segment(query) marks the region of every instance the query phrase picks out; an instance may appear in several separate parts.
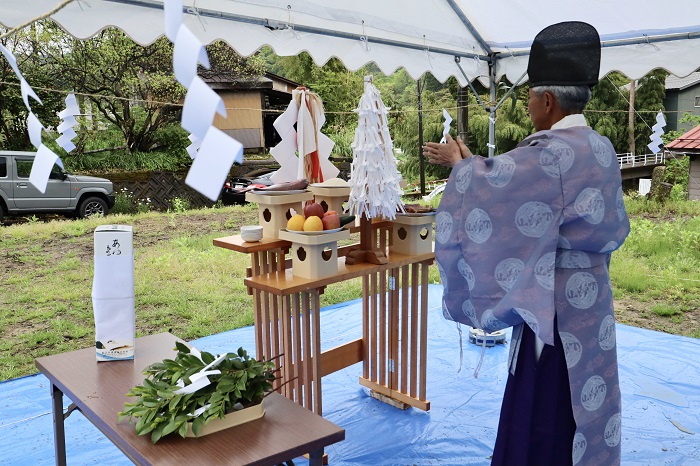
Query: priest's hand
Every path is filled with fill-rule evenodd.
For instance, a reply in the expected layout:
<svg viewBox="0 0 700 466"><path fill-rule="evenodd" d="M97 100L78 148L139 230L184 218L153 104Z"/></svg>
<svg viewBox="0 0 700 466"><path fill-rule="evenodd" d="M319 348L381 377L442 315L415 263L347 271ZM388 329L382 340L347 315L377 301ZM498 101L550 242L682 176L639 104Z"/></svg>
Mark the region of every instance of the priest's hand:
<svg viewBox="0 0 700 466"><path fill-rule="evenodd" d="M447 166L452 167L461 160L472 156L471 152L459 137L455 140L448 134L446 136L446 143L438 143L428 142L423 148L423 155L428 158L428 162L432 164Z"/></svg>

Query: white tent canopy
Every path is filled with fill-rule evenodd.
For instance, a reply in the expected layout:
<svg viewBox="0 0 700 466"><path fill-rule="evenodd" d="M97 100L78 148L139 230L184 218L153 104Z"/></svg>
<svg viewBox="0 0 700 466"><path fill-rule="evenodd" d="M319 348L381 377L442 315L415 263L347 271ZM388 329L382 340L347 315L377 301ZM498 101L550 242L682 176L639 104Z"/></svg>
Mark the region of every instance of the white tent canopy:
<svg viewBox="0 0 700 466"><path fill-rule="evenodd" d="M652 0L534 0L529 2L506 0L328 0L185 0L185 23L204 44L222 38L241 55L248 56L264 45L270 45L278 55L285 56L307 51L320 65L335 55L352 71L372 61L387 75L403 65L414 79L428 71L441 81L453 75L464 85L475 78L486 84L503 76L514 83L525 73L530 45L535 35L546 26L560 21L579 20L593 24L600 33L603 45L601 76L615 70L635 79L660 66L678 76L688 75L700 66L700 9L696 0L676 0L670 4ZM88 38L108 26L117 26L142 45L150 43L164 33L163 0L75 0L52 18L75 37ZM0 20L6 27L13 27L56 7L62 0L24 0L1 3Z"/></svg>
<svg viewBox="0 0 700 466"><path fill-rule="evenodd" d="M676 0L670 4L654 0L535 0L529 1L499 0L298 0L184 0L185 23L201 42L207 44L218 39L224 40L243 56L248 56L267 44L280 56L296 55L306 50L320 66L335 55L352 71L372 61L387 75L403 66L416 79L428 71L441 82L454 75L463 86L475 79L490 87L490 103L483 105L490 113L489 155L493 155L496 111L496 83L504 76L512 83L519 84L525 78L529 49L534 36L545 27L558 22L574 20L589 22L598 30L602 42L601 77L612 71L620 71L632 79L638 79L653 69L661 67L680 77L688 75L700 66L700 11L697 0ZM76 38L89 38L108 26L119 27L140 44L148 44L164 33L163 0L76 0L51 17ZM7 27L17 26L56 7L62 0L17 0L0 4L0 21Z"/></svg>

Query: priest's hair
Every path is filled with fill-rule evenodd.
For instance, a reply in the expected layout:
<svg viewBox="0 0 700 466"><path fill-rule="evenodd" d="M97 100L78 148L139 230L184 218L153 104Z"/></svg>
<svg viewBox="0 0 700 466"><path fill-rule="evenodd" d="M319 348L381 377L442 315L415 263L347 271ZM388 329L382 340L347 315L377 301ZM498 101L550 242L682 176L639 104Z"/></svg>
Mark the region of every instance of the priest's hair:
<svg viewBox="0 0 700 466"><path fill-rule="evenodd" d="M537 86L532 88L536 95L540 96L546 91L551 92L564 113L571 114L581 113L591 97L591 91L590 87L586 85L582 86L560 86L551 85L547 86Z"/></svg>

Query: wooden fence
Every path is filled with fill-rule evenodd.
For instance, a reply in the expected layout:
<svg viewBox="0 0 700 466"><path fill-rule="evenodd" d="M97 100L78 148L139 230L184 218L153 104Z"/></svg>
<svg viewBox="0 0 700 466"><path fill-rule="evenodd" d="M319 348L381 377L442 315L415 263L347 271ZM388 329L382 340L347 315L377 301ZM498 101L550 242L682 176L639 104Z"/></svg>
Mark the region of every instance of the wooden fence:
<svg viewBox="0 0 700 466"><path fill-rule="evenodd" d="M112 180L116 194L125 189L133 200L144 202L149 201L152 210L164 211L172 207L173 200L177 198L188 201L191 208L211 207L215 203L191 188L185 184L186 172L174 172L154 171L152 172L127 172L115 174L96 174L96 175ZM253 169L264 167L280 167L272 158L267 160L247 161L242 165L233 167L228 176L244 176ZM349 159L331 157L331 161L341 170L339 176L345 179L349 179L351 160Z"/></svg>
<svg viewBox="0 0 700 466"><path fill-rule="evenodd" d="M191 208L209 207L213 205L212 201L186 185L184 181L186 173L163 172L157 171L144 173L129 173L124 176L104 175L113 182L115 193L126 190L131 198L137 201L148 202L153 210L164 211L172 207L174 199L178 198L187 201Z"/></svg>

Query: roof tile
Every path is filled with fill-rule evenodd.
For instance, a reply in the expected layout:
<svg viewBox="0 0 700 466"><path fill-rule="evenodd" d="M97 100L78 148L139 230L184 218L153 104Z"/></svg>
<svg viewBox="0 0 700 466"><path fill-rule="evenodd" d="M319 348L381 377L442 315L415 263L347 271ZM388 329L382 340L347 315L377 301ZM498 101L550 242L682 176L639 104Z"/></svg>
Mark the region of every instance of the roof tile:
<svg viewBox="0 0 700 466"><path fill-rule="evenodd" d="M700 150L700 124L678 138L665 145L665 148L675 150Z"/></svg>

